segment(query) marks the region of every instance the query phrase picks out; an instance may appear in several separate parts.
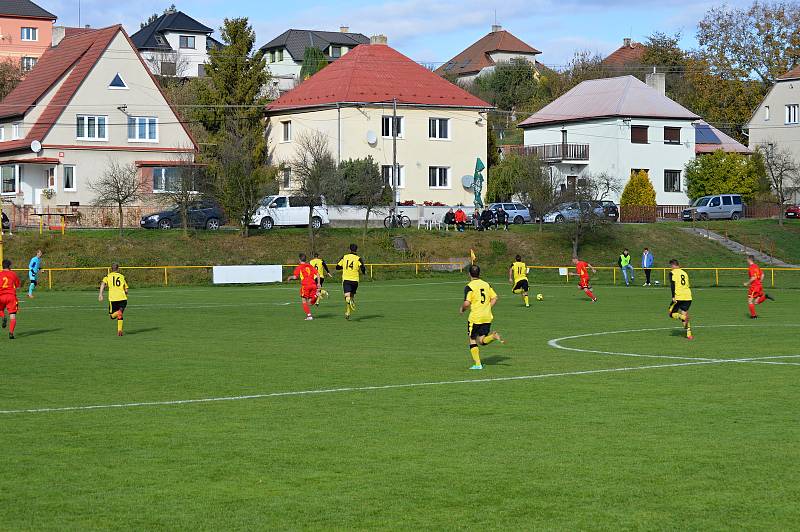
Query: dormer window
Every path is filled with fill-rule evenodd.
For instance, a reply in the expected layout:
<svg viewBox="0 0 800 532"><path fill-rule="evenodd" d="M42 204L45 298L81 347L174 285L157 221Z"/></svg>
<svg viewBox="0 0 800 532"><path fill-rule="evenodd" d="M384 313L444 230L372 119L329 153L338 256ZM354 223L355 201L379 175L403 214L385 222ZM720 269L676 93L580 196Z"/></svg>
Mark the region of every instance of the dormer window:
<svg viewBox="0 0 800 532"><path fill-rule="evenodd" d="M164 39L161 35L158 35L155 37L157 44L161 45L165 45L166 43Z"/></svg>
<svg viewBox="0 0 800 532"><path fill-rule="evenodd" d="M333 58L337 58L341 57L342 53L342 47L340 46L333 46L333 44L330 48L330 57Z"/></svg>
<svg viewBox="0 0 800 532"><path fill-rule="evenodd" d="M121 77L119 73L117 73L110 83L109 86L110 89L126 89L128 88L124 81Z"/></svg>

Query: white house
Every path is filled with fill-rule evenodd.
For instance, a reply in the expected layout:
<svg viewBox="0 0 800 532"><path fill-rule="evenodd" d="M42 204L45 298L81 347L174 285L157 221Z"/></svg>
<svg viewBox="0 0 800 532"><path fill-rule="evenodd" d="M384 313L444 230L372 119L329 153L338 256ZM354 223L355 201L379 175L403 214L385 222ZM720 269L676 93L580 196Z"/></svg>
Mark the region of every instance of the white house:
<svg viewBox="0 0 800 532"><path fill-rule="evenodd" d="M319 49L329 62L335 61L359 45L369 43L370 39L363 34L350 32L348 27L342 26L339 32L310 30L289 29L260 48L265 54L269 71L272 77L272 93L282 93L294 88L298 82L306 48L313 47Z"/></svg>
<svg viewBox="0 0 800 532"><path fill-rule="evenodd" d="M180 11L169 11L135 33L130 37L147 65L154 74L158 75L184 77L201 77L205 75L205 66L209 61L208 51L213 48L220 48L222 44L211 37L213 30Z"/></svg>
<svg viewBox="0 0 800 532"><path fill-rule="evenodd" d="M63 39L57 46L46 51L31 72L0 104L0 194L20 207L42 208L44 196L55 194L51 201L56 205L88 205L97 196L90 186L107 170L111 161L124 165L135 165L148 188L155 193L167 189L184 166L192 163L196 148L194 141L165 98L158 85L121 26L86 31Z"/></svg>
<svg viewBox="0 0 800 532"><path fill-rule="evenodd" d="M268 106L266 114L268 119L267 134L272 162L282 168L282 192L291 192L296 185L292 175L291 162L297 152L297 140L304 134L320 132L327 138L331 152L338 161L371 157L380 165L385 182L390 184L393 172L393 136L396 136L396 156L398 167L397 195L400 201L412 200L418 203L429 201L452 205L473 203L474 191L463 186L462 177L473 174L477 158L486 163L487 143L487 122L485 114L490 105L437 75L386 45L384 37L373 37L373 43L359 46ZM392 107L396 101L396 121Z"/></svg>
<svg viewBox="0 0 800 532"><path fill-rule="evenodd" d="M684 166L695 157L695 130L692 124L701 118L665 96L661 90L652 87L631 76L624 76L583 82L518 125L524 130L524 152L537 154L542 161L552 168L553 176L567 188L575 187L583 175L605 173L617 178L622 186L626 184L632 172L645 169L656 190L658 204L686 204L688 200L684 175ZM663 88L663 79L656 78L653 83Z"/></svg>

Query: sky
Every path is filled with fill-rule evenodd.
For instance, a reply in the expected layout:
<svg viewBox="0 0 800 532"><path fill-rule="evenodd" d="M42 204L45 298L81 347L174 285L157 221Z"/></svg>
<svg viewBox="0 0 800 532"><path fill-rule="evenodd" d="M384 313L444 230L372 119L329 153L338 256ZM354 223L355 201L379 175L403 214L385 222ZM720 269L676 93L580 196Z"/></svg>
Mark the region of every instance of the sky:
<svg viewBox="0 0 800 532"><path fill-rule="evenodd" d="M489 32L494 21L542 53L539 58L545 65L558 67L567 63L577 49L606 55L622 45L622 39L628 36L639 42L655 31L670 33L681 32L683 48L694 48L697 23L708 9L723 1L639 0L480 0L373 0L369 2L346 0L309 0L290 2L254 0L194 0L190 2L174 0L177 8L215 30L216 38L224 18L247 16L256 31L258 47L290 28L303 29L336 30L341 26L349 26L350 30L368 35L383 34L388 36L389 44L416 61L438 66ZM140 22L155 12L161 13L172 1L138 0L134 2L109 2L105 0L33 0L58 16L57 25L78 26L78 6L80 2L81 22L98 28L121 22L129 33L137 32ZM750 0L726 0L732 6L750 4Z"/></svg>

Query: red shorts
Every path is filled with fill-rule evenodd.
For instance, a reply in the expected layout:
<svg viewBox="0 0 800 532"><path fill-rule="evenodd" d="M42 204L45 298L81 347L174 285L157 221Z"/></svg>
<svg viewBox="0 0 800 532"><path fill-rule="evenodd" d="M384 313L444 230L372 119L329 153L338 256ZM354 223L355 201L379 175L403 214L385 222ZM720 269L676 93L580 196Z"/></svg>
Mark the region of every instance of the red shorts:
<svg viewBox="0 0 800 532"><path fill-rule="evenodd" d="M16 295L4 294L0 296L0 311L7 309L10 314L16 314L18 311L18 300Z"/></svg>
<svg viewBox="0 0 800 532"><path fill-rule="evenodd" d="M763 285L760 283L754 283L749 286L748 291L748 298L758 298L763 296Z"/></svg>
<svg viewBox="0 0 800 532"><path fill-rule="evenodd" d="M579 280L579 288L582 289L589 288L589 278L587 277L581 277Z"/></svg>
<svg viewBox="0 0 800 532"><path fill-rule="evenodd" d="M301 289L300 292L301 298L312 299L316 298L317 294L317 285L301 285Z"/></svg>

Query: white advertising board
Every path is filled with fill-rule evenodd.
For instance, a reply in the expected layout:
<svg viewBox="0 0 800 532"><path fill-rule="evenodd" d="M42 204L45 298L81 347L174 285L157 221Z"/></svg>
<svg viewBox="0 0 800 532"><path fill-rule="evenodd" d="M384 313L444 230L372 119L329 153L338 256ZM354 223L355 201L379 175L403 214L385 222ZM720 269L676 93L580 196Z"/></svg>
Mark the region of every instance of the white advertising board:
<svg viewBox="0 0 800 532"><path fill-rule="evenodd" d="M262 283L273 283L282 281L282 267L279 265L248 265L244 266L213 266L213 284L239 284Z"/></svg>

